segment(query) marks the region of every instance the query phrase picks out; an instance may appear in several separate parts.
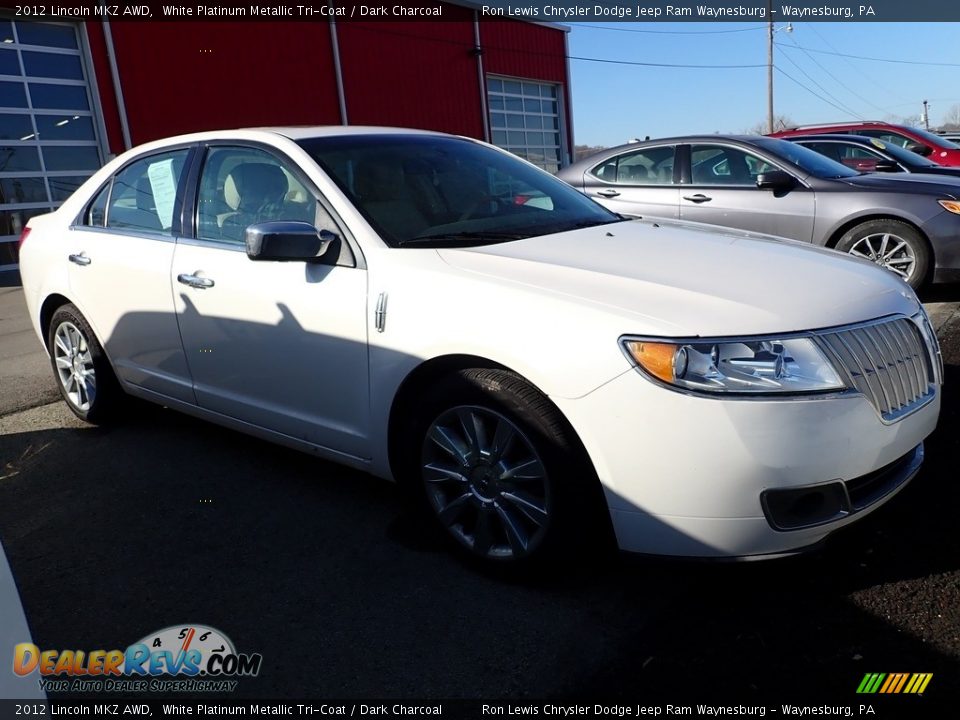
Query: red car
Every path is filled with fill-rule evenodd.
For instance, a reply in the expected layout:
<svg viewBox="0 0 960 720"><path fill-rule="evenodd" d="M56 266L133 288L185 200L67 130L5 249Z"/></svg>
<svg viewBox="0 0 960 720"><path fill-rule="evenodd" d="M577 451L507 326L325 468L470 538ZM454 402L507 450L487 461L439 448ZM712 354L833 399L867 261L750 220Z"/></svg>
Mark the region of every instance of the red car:
<svg viewBox="0 0 960 720"><path fill-rule="evenodd" d="M872 137L902 146L918 153L941 165L948 166L960 166L960 146L940 136L919 128L881 122L855 122L800 126L769 134L774 137L789 137L799 135L830 133L852 134Z"/></svg>

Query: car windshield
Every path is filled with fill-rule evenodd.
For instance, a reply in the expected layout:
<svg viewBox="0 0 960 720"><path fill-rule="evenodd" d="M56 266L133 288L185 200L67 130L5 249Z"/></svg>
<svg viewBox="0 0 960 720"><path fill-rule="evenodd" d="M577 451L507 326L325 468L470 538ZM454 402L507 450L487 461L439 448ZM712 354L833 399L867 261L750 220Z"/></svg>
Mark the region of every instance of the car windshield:
<svg viewBox="0 0 960 720"><path fill-rule="evenodd" d="M834 179L860 176L858 172L819 153L797 144L784 140L765 137L751 138L757 146L793 164L813 176L824 179Z"/></svg>
<svg viewBox="0 0 960 720"><path fill-rule="evenodd" d="M473 246L502 242L621 221L624 220L554 177L506 153L480 143L460 138L436 135L383 134L312 138L298 142L334 181L389 246Z"/></svg>
<svg viewBox="0 0 960 720"><path fill-rule="evenodd" d="M940 136L922 129L913 127L904 128L914 134L924 139L931 144L942 149L953 150L959 150L960 146Z"/></svg>
<svg viewBox="0 0 960 720"><path fill-rule="evenodd" d="M896 160L909 166L938 167L938 164L920 155L895 144L880 139L872 138L869 142L874 145L878 145L890 156Z"/></svg>

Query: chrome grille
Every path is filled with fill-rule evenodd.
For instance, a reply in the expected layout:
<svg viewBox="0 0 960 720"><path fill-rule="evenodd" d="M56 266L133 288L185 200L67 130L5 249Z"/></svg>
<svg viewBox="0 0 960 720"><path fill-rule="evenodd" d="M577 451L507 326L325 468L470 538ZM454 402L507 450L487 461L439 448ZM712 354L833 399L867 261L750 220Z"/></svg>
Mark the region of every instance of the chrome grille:
<svg viewBox="0 0 960 720"><path fill-rule="evenodd" d="M921 405L935 393L935 382L930 350L917 325L905 317L877 323L817 334L817 340L847 384L867 397L884 420L892 421Z"/></svg>

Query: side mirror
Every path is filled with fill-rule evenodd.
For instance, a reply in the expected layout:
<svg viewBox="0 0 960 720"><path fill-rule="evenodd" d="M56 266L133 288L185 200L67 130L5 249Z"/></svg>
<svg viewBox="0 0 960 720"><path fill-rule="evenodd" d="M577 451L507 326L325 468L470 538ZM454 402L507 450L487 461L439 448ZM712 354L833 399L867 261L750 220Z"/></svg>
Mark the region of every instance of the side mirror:
<svg viewBox="0 0 960 720"><path fill-rule="evenodd" d="M758 174L756 181L756 186L761 189L770 189L776 191L784 191L793 188L796 184L795 178L787 172L780 170L774 170L769 172Z"/></svg>
<svg viewBox="0 0 960 720"><path fill-rule="evenodd" d="M932 152L932 148L926 145L919 143L911 143L906 146L906 149L910 151L918 154L925 157L930 155Z"/></svg>
<svg viewBox="0 0 960 720"><path fill-rule="evenodd" d="M245 244L247 256L252 260L293 261L317 261L325 255L334 241L338 239L337 235L326 230L319 230L310 223L298 221L271 221L247 226L245 233Z"/></svg>
<svg viewBox="0 0 960 720"><path fill-rule="evenodd" d="M901 170L900 166L895 162L890 160L878 160L875 164L873 171L878 172L900 172Z"/></svg>

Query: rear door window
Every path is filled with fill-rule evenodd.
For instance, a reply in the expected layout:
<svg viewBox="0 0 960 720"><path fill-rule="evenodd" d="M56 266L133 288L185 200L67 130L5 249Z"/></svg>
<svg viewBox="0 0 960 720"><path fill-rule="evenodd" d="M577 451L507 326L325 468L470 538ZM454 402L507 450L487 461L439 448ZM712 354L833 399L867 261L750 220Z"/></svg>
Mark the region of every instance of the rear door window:
<svg viewBox="0 0 960 720"><path fill-rule="evenodd" d="M673 185L674 163L676 146L670 145L650 148L628 153L609 159L591 171L596 177L610 183L626 185Z"/></svg>
<svg viewBox="0 0 960 720"><path fill-rule="evenodd" d="M114 177L106 217L106 227L110 228L172 235L177 192L189 149L183 149L154 155L136 161L127 166ZM92 225L96 218L91 206L90 219Z"/></svg>

